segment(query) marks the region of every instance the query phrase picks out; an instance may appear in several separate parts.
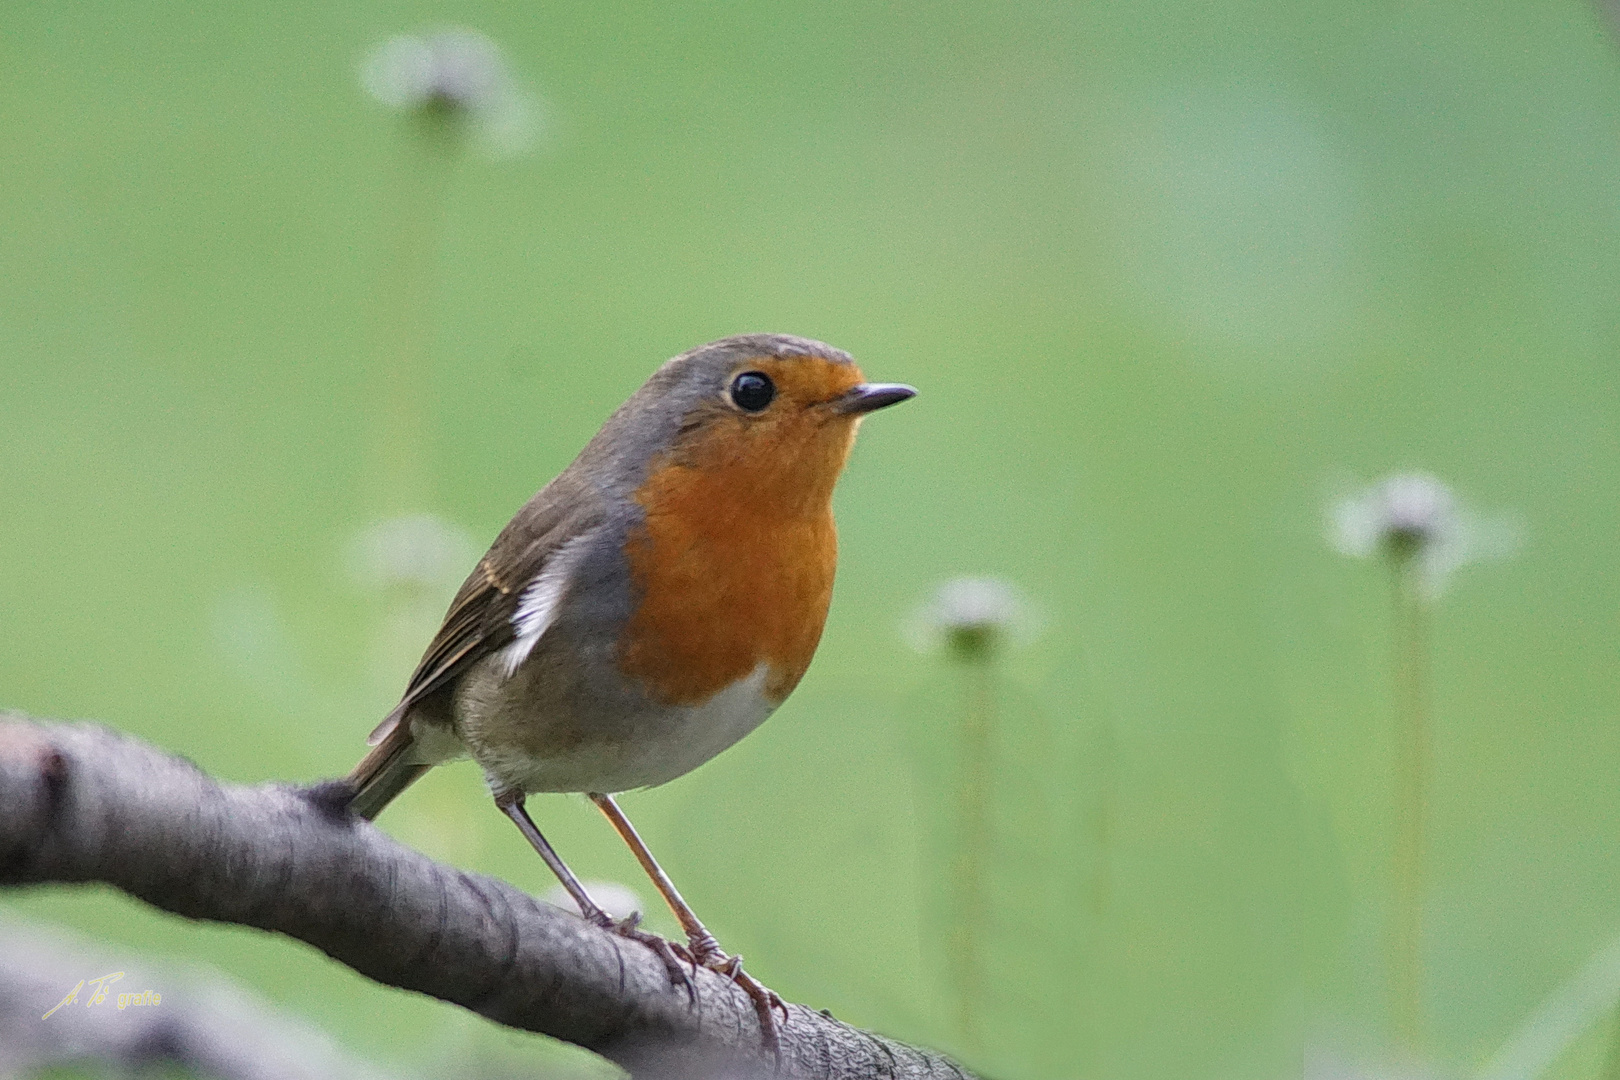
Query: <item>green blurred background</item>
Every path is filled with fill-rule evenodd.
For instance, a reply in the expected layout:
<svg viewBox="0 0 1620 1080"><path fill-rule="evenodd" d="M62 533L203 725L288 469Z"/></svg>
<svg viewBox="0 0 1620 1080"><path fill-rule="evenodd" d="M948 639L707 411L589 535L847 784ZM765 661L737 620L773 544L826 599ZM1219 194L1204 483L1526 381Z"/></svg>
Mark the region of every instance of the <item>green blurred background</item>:
<svg viewBox="0 0 1620 1080"><path fill-rule="evenodd" d="M1431 468L1478 507L1515 513L1525 536L1516 558L1462 571L1433 616L1435 767L1425 949L1431 1058L1442 1071L1471 1072L1620 928L1620 676L1620 377L1620 62L1599 12L1583 3L1370 2L817 4L738 2L688 4L11 5L0 40L0 705L116 724L236 781L309 780L345 772L400 688L456 580L517 506L557 471L660 360L710 338L759 329L816 336L854 352L872 377L916 383L920 398L867 424L837 500L843 552L832 617L809 677L766 727L690 777L625 799L626 808L719 939L787 997L901 1038L943 1046L1001 1077L1297 1077L1301 1041L1373 1060L1387 1043L1380 936L1389 893L1389 591L1379 568L1334 555L1321 526L1329 497L1397 467ZM377 988L295 941L174 919L102 890L9 893L0 908L138 951L201 960L318 1023L356 1054L408 1075L484 1075L584 1057L417 996ZM951 740L959 688L945 659L912 650L901 624L943 578L1002 574L1031 598L1042 632L1005 655L994 782L1001 880L982 938L996 958L977 1036L956 1024L938 917L954 865L937 838L953 797L928 750ZM537 99L541 133L527 153L494 160L472 143L431 177L411 123L364 94L359 62L390 35L444 24L487 32ZM436 771L381 821L434 856L543 892L552 882L465 765ZM382 517L427 512L466 534L465 563L401 598L354 572L355 539ZM547 796L530 805L575 870L653 895L609 827L580 799ZM377 462L392 343L415 332L420 353L407 495ZM1601 1022L1557 1060L1558 1076L1597 1076L1611 1035Z"/></svg>

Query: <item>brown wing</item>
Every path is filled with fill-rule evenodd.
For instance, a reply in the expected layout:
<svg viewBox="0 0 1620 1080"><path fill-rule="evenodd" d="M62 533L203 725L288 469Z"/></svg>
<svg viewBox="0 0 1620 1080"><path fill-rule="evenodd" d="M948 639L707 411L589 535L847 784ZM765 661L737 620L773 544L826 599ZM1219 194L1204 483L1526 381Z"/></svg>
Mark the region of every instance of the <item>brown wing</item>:
<svg viewBox="0 0 1620 1080"><path fill-rule="evenodd" d="M599 521L594 501L582 499L561 476L520 509L458 591L443 622L411 678L399 704L378 726L367 740L372 746L380 743L414 705L449 686L477 662L515 639L513 620L523 593L561 546Z"/></svg>

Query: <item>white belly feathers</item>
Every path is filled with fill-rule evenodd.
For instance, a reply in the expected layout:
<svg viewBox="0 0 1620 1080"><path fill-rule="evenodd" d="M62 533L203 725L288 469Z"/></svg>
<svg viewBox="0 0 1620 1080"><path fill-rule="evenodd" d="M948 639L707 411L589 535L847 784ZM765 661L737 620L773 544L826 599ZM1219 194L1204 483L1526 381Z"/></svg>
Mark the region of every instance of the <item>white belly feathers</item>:
<svg viewBox="0 0 1620 1080"><path fill-rule="evenodd" d="M464 680L456 709L458 730L477 729L477 736L466 741L480 748L475 755L495 791L517 788L527 792L618 792L661 784L689 772L725 750L759 726L776 708L764 692L769 667L762 663L752 673L697 705L662 705L643 700L623 711L596 704L584 714L564 715L559 698L516 686L530 672L521 669L512 679L504 676L504 659L494 655Z"/></svg>

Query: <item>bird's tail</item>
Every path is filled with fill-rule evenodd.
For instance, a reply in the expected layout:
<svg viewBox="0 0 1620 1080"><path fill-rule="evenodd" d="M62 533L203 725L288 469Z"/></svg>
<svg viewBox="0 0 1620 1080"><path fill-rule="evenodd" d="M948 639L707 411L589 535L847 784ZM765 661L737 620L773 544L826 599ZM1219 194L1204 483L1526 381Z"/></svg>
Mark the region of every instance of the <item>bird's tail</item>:
<svg viewBox="0 0 1620 1080"><path fill-rule="evenodd" d="M413 752L414 739L409 722L402 716L392 715L377 729L380 736L367 754L350 773L348 781L357 790L350 803L351 811L368 820L372 820L398 795L430 768L431 764L421 763Z"/></svg>

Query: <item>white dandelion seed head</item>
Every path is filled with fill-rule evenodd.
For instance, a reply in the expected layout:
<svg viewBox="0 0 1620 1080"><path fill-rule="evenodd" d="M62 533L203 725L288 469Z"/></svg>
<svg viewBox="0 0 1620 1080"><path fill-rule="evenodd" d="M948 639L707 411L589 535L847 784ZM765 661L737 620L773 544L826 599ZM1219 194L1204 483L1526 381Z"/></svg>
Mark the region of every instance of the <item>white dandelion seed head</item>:
<svg viewBox="0 0 1620 1080"><path fill-rule="evenodd" d="M1455 544L1460 535L1460 516L1456 499L1448 487L1431 475L1422 472L1395 475L1356 495L1337 502L1332 509L1334 546L1342 553L1354 557L1366 557L1381 553L1391 545L1409 544L1418 550Z"/></svg>
<svg viewBox="0 0 1620 1080"><path fill-rule="evenodd" d="M399 516L376 522L362 529L351 538L346 553L346 565L352 579L365 587L384 587L397 584L412 584L431 587L455 586L470 570L476 557L475 543L465 530L434 515L424 513Z"/></svg>
<svg viewBox="0 0 1620 1080"><path fill-rule="evenodd" d="M486 36L471 30L449 29L422 36L402 34L386 41L369 55L362 66L362 84L375 98L391 107L405 109L419 108L435 102L472 111L482 107L509 82L510 77L497 46Z"/></svg>
<svg viewBox="0 0 1620 1080"><path fill-rule="evenodd" d="M497 45L487 36L469 29L452 28L421 35L400 35L386 41L366 57L361 66L361 85L376 99L389 107L414 112L442 109L470 117L485 147L500 156L515 153L530 145L538 128L538 103L514 77Z"/></svg>
<svg viewBox="0 0 1620 1080"><path fill-rule="evenodd" d="M942 583L931 598L913 612L906 625L906 637L919 652L931 652L945 645L976 652L1007 639L1021 641L1033 636L1036 620L1018 588L1003 579L992 577L960 577Z"/></svg>
<svg viewBox="0 0 1620 1080"><path fill-rule="evenodd" d="M1520 529L1509 515L1481 516L1463 505L1448 486L1429 473L1397 473L1360 492L1333 502L1329 511L1329 539L1335 549L1345 556L1363 558L1379 556L1415 560L1428 595L1437 597L1451 573L1470 562L1507 556L1518 548Z"/></svg>
<svg viewBox="0 0 1620 1080"><path fill-rule="evenodd" d="M645 911L636 892L621 883L609 881L585 881L581 882L587 894L602 910L615 919L622 920ZM555 907L578 914L579 909L573 898L560 883L550 888L542 897L543 901Z"/></svg>

